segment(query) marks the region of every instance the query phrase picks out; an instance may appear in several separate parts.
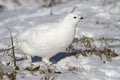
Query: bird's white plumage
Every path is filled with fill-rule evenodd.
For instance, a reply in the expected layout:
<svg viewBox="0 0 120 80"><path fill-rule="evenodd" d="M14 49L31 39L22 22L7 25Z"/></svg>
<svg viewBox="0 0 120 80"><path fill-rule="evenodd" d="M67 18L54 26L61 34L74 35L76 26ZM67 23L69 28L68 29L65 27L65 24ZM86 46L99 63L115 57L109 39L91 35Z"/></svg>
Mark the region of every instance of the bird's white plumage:
<svg viewBox="0 0 120 80"><path fill-rule="evenodd" d="M40 25L36 27L34 27L30 29L29 29L21 34L17 39L17 48L21 50L26 54L33 56L38 56L42 57L45 62L48 62L49 58L60 52L65 51L66 48L72 43L75 33L76 24L77 24L81 17L81 16L78 15L74 13L69 13L71 14L66 15L64 19L63 17L63 20L57 23L53 23Z"/></svg>

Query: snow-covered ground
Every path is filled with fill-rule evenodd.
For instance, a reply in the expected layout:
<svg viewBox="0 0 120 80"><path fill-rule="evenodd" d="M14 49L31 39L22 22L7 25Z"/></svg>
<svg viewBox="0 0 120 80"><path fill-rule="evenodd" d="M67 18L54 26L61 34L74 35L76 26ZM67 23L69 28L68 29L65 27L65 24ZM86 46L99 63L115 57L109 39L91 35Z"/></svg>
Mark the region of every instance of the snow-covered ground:
<svg viewBox="0 0 120 80"><path fill-rule="evenodd" d="M76 34L75 38L81 39L84 35L95 40L91 43L95 46L100 49L104 48L105 47L109 48L112 50L114 49L115 53L119 54L118 55L117 57L113 57L111 61L107 61L103 58L102 61L100 57L93 54L94 55L89 55L86 57L80 55L76 58L75 56L68 56L60 60L55 64L50 67L53 68L53 71L57 71L62 72L58 74L56 73L51 73L50 75L50 79L53 80L120 80L120 51L120 1L118 0L72 0L68 2L64 3L60 3L54 6L50 7L40 7L38 3L30 4L21 0L22 4L26 4L27 5L22 5L16 8L7 0L8 2L6 3L7 9L0 13L0 49L8 48L11 44L10 37L10 32L8 28L12 31L14 39L15 41L16 36L17 36L24 31L30 28L40 24L44 24L48 22L56 22L60 20L68 13L69 13L76 7L75 13L77 13L83 16L85 18L77 25ZM23 53L19 51L16 50L16 55L17 59L21 59L22 60L17 60L17 65L21 70L17 70L16 76L17 80L44 80L44 74L43 74L38 71L36 71L32 73L29 71L23 69L27 66L27 61L20 58L24 57L23 56ZM12 61L11 57L5 55L10 55L10 53L5 53L1 52L0 57L0 61L4 63L11 63ZM39 66L39 60L35 58L34 57L33 62L34 67ZM114 39L113 41L109 40L108 41L107 43L103 41L104 42L100 41L97 40L101 38ZM83 47L81 47L81 44L75 45L77 44L73 44L74 48L79 49L86 49ZM58 55L57 57L52 59L52 62L57 62L54 60L58 60L57 58L65 55ZM105 63L103 62L106 61ZM14 64L9 64L12 65Z"/></svg>

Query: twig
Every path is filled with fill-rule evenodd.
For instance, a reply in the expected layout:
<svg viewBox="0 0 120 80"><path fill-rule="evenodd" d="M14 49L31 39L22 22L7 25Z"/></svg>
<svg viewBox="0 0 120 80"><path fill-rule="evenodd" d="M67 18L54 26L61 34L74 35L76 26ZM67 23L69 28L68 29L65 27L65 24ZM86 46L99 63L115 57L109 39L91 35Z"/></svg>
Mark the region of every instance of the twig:
<svg viewBox="0 0 120 80"><path fill-rule="evenodd" d="M12 48L13 57L14 61L14 65L16 68L16 60L15 56L14 43L12 33L12 32L8 27L8 29L10 32L10 36Z"/></svg>
<svg viewBox="0 0 120 80"><path fill-rule="evenodd" d="M72 11L69 12L72 13L79 7L73 7Z"/></svg>
<svg viewBox="0 0 120 80"><path fill-rule="evenodd" d="M16 72L15 71L10 75L10 79L12 80L16 80Z"/></svg>

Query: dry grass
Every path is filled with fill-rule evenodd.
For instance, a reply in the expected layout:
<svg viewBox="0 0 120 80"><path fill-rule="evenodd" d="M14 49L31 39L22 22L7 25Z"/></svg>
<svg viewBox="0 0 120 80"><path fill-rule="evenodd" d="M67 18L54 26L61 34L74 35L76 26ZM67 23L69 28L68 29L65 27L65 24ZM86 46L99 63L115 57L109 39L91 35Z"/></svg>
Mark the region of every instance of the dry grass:
<svg viewBox="0 0 120 80"><path fill-rule="evenodd" d="M5 6L1 4L0 5L0 12L3 12L5 8Z"/></svg>
<svg viewBox="0 0 120 80"><path fill-rule="evenodd" d="M67 51L72 52L77 52L76 58L77 56L77 59L79 55L87 56L90 55L95 55L99 56L103 61L103 56L105 56L107 61L111 61L112 59L113 58L119 55L114 51L114 49L109 48L112 47L108 44L111 42L119 41L120 43L120 40L119 39L111 38L101 37L103 38L96 39L83 36L81 39L75 38L73 42L70 46L71 47L67 48ZM102 43L100 44L104 43L106 45L104 46L99 47L101 48L97 48L95 44L92 44L96 41L98 41ZM74 44L78 46L81 46L83 48L81 49L76 49L73 47L73 43Z"/></svg>
<svg viewBox="0 0 120 80"><path fill-rule="evenodd" d="M10 80L16 80L16 70L15 69L16 69L16 58L15 58L15 50L14 50L14 44L13 44L15 42L13 41L12 31L9 28L8 29L10 31L10 40L11 40L11 45L12 45L12 48L11 49L12 49L12 56L14 60L13 59L14 67L10 67L8 64L7 66L2 65L2 62L0 68L2 72L2 76L4 75L8 76ZM4 52L3 54L4 54L9 51L9 49L2 49L0 50L1 53L2 51ZM15 67L15 69L14 68ZM9 73L11 73L9 74ZM1 74L1 73L0 73ZM0 75L1 76L1 75ZM2 77L1 77L2 78Z"/></svg>
<svg viewBox="0 0 120 80"><path fill-rule="evenodd" d="M5 66L1 63L3 62L0 62L0 80L4 80L3 77L3 76L7 76L9 79L10 80L16 80L16 73L14 69L12 69L14 68L9 66Z"/></svg>
<svg viewBox="0 0 120 80"><path fill-rule="evenodd" d="M77 59L80 54L84 56L91 55L96 55L99 56L103 61L103 56L105 56L107 60L107 61L111 61L112 59L113 58L119 55L115 53L115 51L107 48L101 49L92 48L90 49L81 50L77 52L79 54L76 55Z"/></svg>
<svg viewBox="0 0 120 80"><path fill-rule="evenodd" d="M21 4L19 0L12 0L12 1L15 6L20 6Z"/></svg>

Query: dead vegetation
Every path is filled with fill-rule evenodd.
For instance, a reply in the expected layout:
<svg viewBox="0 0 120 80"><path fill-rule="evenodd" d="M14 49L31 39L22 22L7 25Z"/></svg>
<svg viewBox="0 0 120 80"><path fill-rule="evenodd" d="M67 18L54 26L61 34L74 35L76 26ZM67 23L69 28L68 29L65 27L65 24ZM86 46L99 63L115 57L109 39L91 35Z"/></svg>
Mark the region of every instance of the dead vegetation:
<svg viewBox="0 0 120 80"><path fill-rule="evenodd" d="M3 52L4 56L6 52L7 53L8 53L10 49L12 50L11 54L13 55L11 56L13 59L14 66L8 65L11 63L7 63L6 65L3 65L0 61L0 80L4 80L3 77L3 76L7 76L8 78L8 79L12 80L16 80L16 68L17 70L16 62L15 53L14 46L13 42L14 44L12 33L12 32L8 27L8 29L10 33L10 37L12 48L9 49L1 49L0 52Z"/></svg>
<svg viewBox="0 0 120 80"><path fill-rule="evenodd" d="M41 6L42 5L44 7L50 7L59 3L60 3L60 0L39 0Z"/></svg>
<svg viewBox="0 0 120 80"><path fill-rule="evenodd" d="M1 4L0 5L0 12L3 12L5 8L5 6Z"/></svg>
<svg viewBox="0 0 120 80"><path fill-rule="evenodd" d="M13 2L15 6L20 6L21 4L19 0L12 0L12 2Z"/></svg>
<svg viewBox="0 0 120 80"><path fill-rule="evenodd" d="M0 80L4 80L3 77L4 76L8 77L10 80L16 80L15 71L13 67L11 66L4 66L0 61Z"/></svg>
<svg viewBox="0 0 120 80"><path fill-rule="evenodd" d="M92 48L90 49L81 50L77 52L79 54L76 55L77 59L80 54L84 56L91 55L96 55L100 57L101 59L102 60L103 60L103 56L105 56L107 61L111 61L112 59L113 58L119 55L115 53L115 51L107 48L101 49Z"/></svg>
<svg viewBox="0 0 120 80"><path fill-rule="evenodd" d="M91 38L84 36L80 39L76 38L75 38L73 42L67 50L67 51L72 52L77 52L76 58L77 57L78 59L79 55L87 56L90 55L96 55L100 57L102 61L103 59L104 55L107 61L111 61L112 59L113 58L119 55L114 51L116 50L112 49L110 45L108 44L112 42L119 41L120 43L120 40L118 39L112 38L108 38L104 37L97 39ZM103 46L97 47L95 43L93 42L96 42L97 41L101 44L106 44ZM75 49L73 45L76 45L80 47L80 49Z"/></svg>

